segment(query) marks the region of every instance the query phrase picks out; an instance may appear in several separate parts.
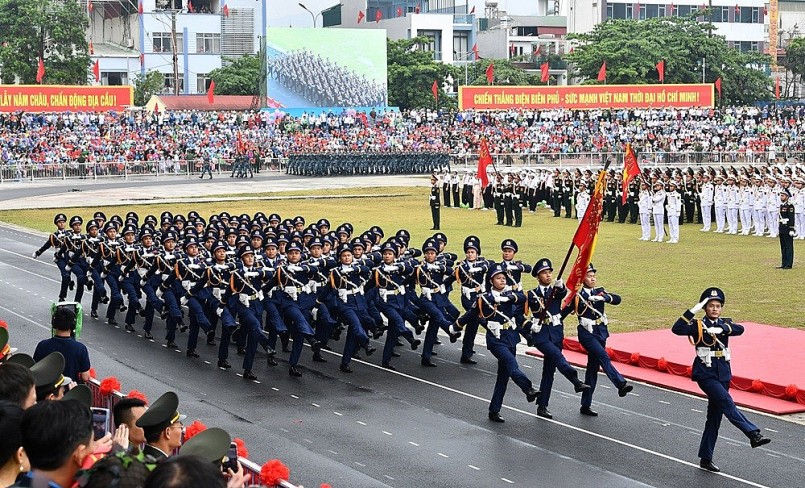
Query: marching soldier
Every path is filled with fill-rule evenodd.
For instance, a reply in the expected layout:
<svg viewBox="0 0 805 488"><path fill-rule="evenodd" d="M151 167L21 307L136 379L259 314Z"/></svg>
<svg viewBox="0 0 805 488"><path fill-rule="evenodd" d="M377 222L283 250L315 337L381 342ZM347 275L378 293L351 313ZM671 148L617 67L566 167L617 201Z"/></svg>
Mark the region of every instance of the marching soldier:
<svg viewBox="0 0 805 488"><path fill-rule="evenodd" d="M431 186L430 193L430 203L433 225L431 230L440 230L440 201L438 181L435 175L432 175L430 179Z"/></svg>
<svg viewBox="0 0 805 488"><path fill-rule="evenodd" d="M68 232L65 228L67 220L66 215L59 213L54 218L54 225L56 225L56 230L49 236L47 241L36 251L31 255L35 260L48 249L53 247L55 251L54 256L54 261L59 269L61 274L61 282L58 302L65 301L68 288L73 289L74 285L70 277L70 272L67 268L67 257L64 248L64 242L67 236Z"/></svg>
<svg viewBox="0 0 805 488"><path fill-rule="evenodd" d="M456 281L461 287L461 305L467 313L477 301L478 295L486 291L485 277L491 263L480 257L481 251L480 239L476 236L471 235L466 238L464 242L465 259L455 266L455 275ZM473 349L480 321L477 316L473 316L464 326L464 334L462 340L462 351L460 363L473 365L478 363L471 357L476 353Z"/></svg>
<svg viewBox="0 0 805 488"><path fill-rule="evenodd" d="M672 330L675 335L688 336L696 351L696 357L693 362L691 379L696 382L709 399L705 425L699 449L700 467L708 471L719 472L720 470L713 462L713 455L722 416L723 415L749 438L751 447L756 448L769 443L770 439L763 437L759 428L744 416L737 408L729 392L729 385L731 377L729 337L743 334L744 330L743 326L721 316L725 298L723 291L718 288L713 287L705 290L700 297L700 302L687 311L674 323ZM696 313L705 310L705 318L695 319Z"/></svg>
<svg viewBox="0 0 805 488"><path fill-rule="evenodd" d="M422 366L431 367L437 367L431 360L433 346L437 339L438 330L442 328L450 337L450 341L455 342L460 334L450 332L450 324L457 317L451 317L447 310L455 309L449 301L445 283L447 278L453 274L451 267L442 261L437 261L438 245L434 239L428 239L422 246L424 261L418 265L415 271L416 280L421 289L420 306L422 311L428 318L428 324L423 349L421 362Z"/></svg>

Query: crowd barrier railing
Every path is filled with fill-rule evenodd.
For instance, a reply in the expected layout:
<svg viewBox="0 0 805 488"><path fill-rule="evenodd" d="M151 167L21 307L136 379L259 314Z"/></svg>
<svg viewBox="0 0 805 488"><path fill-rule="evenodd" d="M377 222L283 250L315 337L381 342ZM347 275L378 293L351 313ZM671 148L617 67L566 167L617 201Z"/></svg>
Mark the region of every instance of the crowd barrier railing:
<svg viewBox="0 0 805 488"><path fill-rule="evenodd" d="M136 177L179 178L199 177L204 169L202 160L152 160L147 161L98 162L90 163L69 162L51 163L12 163L0 164L0 183L18 181L91 179L92 180ZM256 174L261 172L280 173L285 172L288 163L285 158L261 159L259 166L251 164L251 170ZM210 164L211 174L218 176L227 176L233 173L234 159L215 159Z"/></svg>
<svg viewBox="0 0 805 488"><path fill-rule="evenodd" d="M91 378L87 385L91 390L93 397L92 407L105 408L111 412L117 402L126 396L118 391L105 395L101 392L100 383L97 379ZM238 458L247 475L246 486L262 486L261 473L261 466L246 458ZM285 488L295 488L297 486L288 482L284 482L279 485Z"/></svg>

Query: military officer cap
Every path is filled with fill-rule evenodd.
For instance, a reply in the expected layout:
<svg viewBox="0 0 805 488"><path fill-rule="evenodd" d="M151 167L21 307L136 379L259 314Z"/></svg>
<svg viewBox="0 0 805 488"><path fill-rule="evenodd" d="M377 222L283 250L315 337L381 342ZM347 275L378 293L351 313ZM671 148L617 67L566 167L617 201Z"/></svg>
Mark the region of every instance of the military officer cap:
<svg viewBox="0 0 805 488"><path fill-rule="evenodd" d="M65 357L59 352L53 352L32 366L30 369L34 377L37 394L50 392L63 385L65 381L65 377L63 376L63 372L65 365Z"/></svg>
<svg viewBox="0 0 805 488"><path fill-rule="evenodd" d="M228 229L227 227L226 235L227 237L231 235L237 236L238 234L237 230L235 228L231 227L229 227Z"/></svg>
<svg viewBox="0 0 805 488"><path fill-rule="evenodd" d="M236 241L235 245L238 247L242 247L242 246L250 244L250 242L249 238L243 235L239 235Z"/></svg>
<svg viewBox="0 0 805 488"><path fill-rule="evenodd" d="M254 249L249 245L247 244L242 247L239 251L239 257L242 258L246 255L254 255L255 253Z"/></svg>
<svg viewBox="0 0 805 488"><path fill-rule="evenodd" d="M173 219L174 223L183 222L181 223L186 223L187 220L186 219L183 215L179 214L176 214Z"/></svg>
<svg viewBox="0 0 805 488"><path fill-rule="evenodd" d="M112 215L114 216L110 217L109 221L112 222L116 223L118 227L119 228L123 226L123 219L118 215Z"/></svg>
<svg viewBox="0 0 805 488"><path fill-rule="evenodd" d="M153 226L156 226L157 222L157 220L155 216L151 214L150 214L145 217L144 222L145 224L149 224Z"/></svg>
<svg viewBox="0 0 805 488"><path fill-rule="evenodd" d="M350 243L353 248L357 247L361 247L363 249L367 248L366 247L366 246L359 236L350 241Z"/></svg>
<svg viewBox="0 0 805 488"><path fill-rule="evenodd" d="M161 219L161 224L162 226L166 225L170 226L174 223L173 222L172 218L168 217L165 217Z"/></svg>
<svg viewBox="0 0 805 488"><path fill-rule="evenodd" d="M398 255L399 251L398 242L393 240L389 240L383 244L381 248L381 252L384 253L387 251L389 251L393 253L395 257Z"/></svg>
<svg viewBox="0 0 805 488"><path fill-rule="evenodd" d="M343 243L339 245L338 250L338 256L340 257L344 252L348 252L352 253L353 251L353 246L348 243Z"/></svg>
<svg viewBox="0 0 805 488"><path fill-rule="evenodd" d="M537 277L539 273L547 269L553 271L552 262L547 258L542 258L532 267L532 276Z"/></svg>
<svg viewBox="0 0 805 488"><path fill-rule="evenodd" d="M302 241L303 237L302 233L298 231L294 231L289 234L289 238L292 240L297 241Z"/></svg>
<svg viewBox="0 0 805 488"><path fill-rule="evenodd" d="M323 241L321 237L315 237L309 241L308 246L309 249L315 246L323 247Z"/></svg>
<svg viewBox="0 0 805 488"><path fill-rule="evenodd" d="M79 216L77 215L70 218L69 225L71 227L75 225L82 225L83 223L83 219Z"/></svg>
<svg viewBox="0 0 805 488"><path fill-rule="evenodd" d="M198 235L197 231L193 228L189 228L183 231L186 238L187 237L193 237L197 239L198 239Z"/></svg>
<svg viewBox="0 0 805 488"><path fill-rule="evenodd" d="M194 436L181 446L178 456L193 455L198 456L208 461L217 465L221 464L225 458L231 442L231 438L229 434L222 429L214 427L207 429L200 433Z"/></svg>
<svg viewBox="0 0 805 488"><path fill-rule="evenodd" d="M144 227L140 232L140 240L142 240L146 237L151 237L152 239L154 235L152 230L148 227Z"/></svg>
<svg viewBox="0 0 805 488"><path fill-rule="evenodd" d="M118 225L114 222L113 221L109 221L104 225L103 232L106 233L113 229L116 230L118 229Z"/></svg>
<svg viewBox="0 0 805 488"><path fill-rule="evenodd" d="M218 250L218 249L222 249L226 250L227 246L225 242L218 239L212 247L212 252L214 252Z"/></svg>
<svg viewBox="0 0 805 488"><path fill-rule="evenodd" d="M215 229L209 229L205 231L204 236L204 241L212 239L213 240L217 240L219 235L218 231Z"/></svg>
<svg viewBox="0 0 805 488"><path fill-rule="evenodd" d="M29 369L33 367L35 363L34 359L29 355L25 353L15 353L5 360L6 363L15 363L24 366Z"/></svg>
<svg viewBox="0 0 805 488"><path fill-rule="evenodd" d="M502 241L501 245L501 249L502 251L508 249L513 250L515 253L518 252L518 244L512 239L506 239Z"/></svg>
<svg viewBox="0 0 805 488"><path fill-rule="evenodd" d="M66 215L62 213L58 213L54 218L53 223L56 224L61 221L61 222L65 222L68 220L67 219Z"/></svg>
<svg viewBox="0 0 805 488"><path fill-rule="evenodd" d="M137 232L137 228L136 226L132 224L127 224L123 229L122 235L131 234L136 234Z"/></svg>
<svg viewBox="0 0 805 488"><path fill-rule="evenodd" d="M471 235L465 239L463 248L465 253L470 249L474 249L479 255L481 252L481 247L480 240L477 236Z"/></svg>
<svg viewBox="0 0 805 488"><path fill-rule="evenodd" d="M306 229L305 229L302 235L304 236L302 237L313 237L318 233L313 230L309 228L308 228Z"/></svg>
<svg viewBox="0 0 805 488"><path fill-rule="evenodd" d="M302 252L302 244L298 241L292 241L287 244L286 248L286 252L289 252L294 250L297 251Z"/></svg>
<svg viewBox="0 0 805 488"><path fill-rule="evenodd" d="M723 305L725 301L725 296L724 292L720 289L716 287L709 287L703 291L700 297L700 302L703 301L717 300Z"/></svg>
<svg viewBox="0 0 805 488"><path fill-rule="evenodd" d="M354 228L352 224L348 222L345 223L341 225L347 230L349 234L352 234L354 230Z"/></svg>
<svg viewBox="0 0 805 488"><path fill-rule="evenodd" d="M336 231L336 234L339 234L350 235L350 231L344 226L343 225L339 227L338 227Z"/></svg>
<svg viewBox="0 0 805 488"><path fill-rule="evenodd" d="M160 214L160 219L163 219L168 218L172 220L173 220L173 214L169 211L165 211Z"/></svg>
<svg viewBox="0 0 805 488"><path fill-rule="evenodd" d="M186 249L191 246L198 246L199 244L195 236L186 236L184 240L183 247Z"/></svg>
<svg viewBox="0 0 805 488"><path fill-rule="evenodd" d="M258 238L262 240L265 238L265 237L261 231L257 230L251 232L250 237L252 239Z"/></svg>
<svg viewBox="0 0 805 488"><path fill-rule="evenodd" d="M677 187L677 184L675 180L670 180L668 184L669 184L669 186ZM731 179L733 178L728 178Z"/></svg>
<svg viewBox="0 0 805 488"><path fill-rule="evenodd" d="M279 214L273 213L270 216L269 214L268 221L271 222L280 222L281 220L281 218Z"/></svg>
<svg viewBox="0 0 805 488"><path fill-rule="evenodd" d="M490 282L495 275L506 272L506 270L502 264L495 264L489 268L487 275L487 280Z"/></svg>
<svg viewBox="0 0 805 488"><path fill-rule="evenodd" d="M220 219L224 220L224 219L228 221L230 219L230 215L229 213L224 211L224 212L219 213L219 215Z"/></svg>
<svg viewBox="0 0 805 488"><path fill-rule="evenodd" d="M63 397L62 400L77 400L84 406L88 409L92 407L93 396L91 391L88 386L81 384L83 385L77 385L69 390Z"/></svg>
<svg viewBox="0 0 805 488"><path fill-rule="evenodd" d="M305 219L301 216L295 216L293 220L293 224L296 225L300 224L304 225L305 223Z"/></svg>
<svg viewBox="0 0 805 488"><path fill-rule="evenodd" d="M427 239L424 243L422 247L422 251L425 252L431 250L435 252L438 252L438 245L436 241L432 239Z"/></svg>
<svg viewBox="0 0 805 488"><path fill-rule="evenodd" d="M124 227L125 226L131 226L129 225L136 227L138 226L138 224L137 220L131 218L127 218L129 219L126 219Z"/></svg>
<svg viewBox="0 0 805 488"><path fill-rule="evenodd" d="M448 240L446 235L444 233L438 232L440 233L435 233L432 237L434 240L442 242L447 245Z"/></svg>
<svg viewBox="0 0 805 488"><path fill-rule="evenodd" d="M596 273L597 271L598 270L594 267L593 263L589 263L588 267L586 272L589 273L591 272Z"/></svg>
<svg viewBox="0 0 805 488"><path fill-rule="evenodd" d="M88 221L86 225L86 231L88 232L93 228L98 228L98 223L96 220L92 219L93 220Z"/></svg>
<svg viewBox="0 0 805 488"><path fill-rule="evenodd" d="M410 240L410 233L407 229L401 229L396 232L396 237L400 237L405 239L406 241Z"/></svg>
<svg viewBox="0 0 805 488"><path fill-rule="evenodd" d="M279 233L277 237L277 242L280 243L285 242L286 244L289 243L289 238L287 234L285 233Z"/></svg>
<svg viewBox="0 0 805 488"><path fill-rule="evenodd" d="M325 227L330 228L330 222L326 219L322 218L321 220L320 218L316 224L316 227L320 227L318 228Z"/></svg>
<svg viewBox="0 0 805 488"><path fill-rule="evenodd" d="M328 244L332 246L334 244L335 240L328 234L322 237L321 237L323 245L324 244Z"/></svg>
<svg viewBox="0 0 805 488"><path fill-rule="evenodd" d="M177 237L175 233L171 231L166 231L162 236L161 242L164 244L165 243L172 240L172 241L176 241Z"/></svg>
<svg viewBox="0 0 805 488"><path fill-rule="evenodd" d="M245 213L244 213L239 216L240 221L244 223L249 222L251 219L249 215Z"/></svg>
<svg viewBox="0 0 805 488"><path fill-rule="evenodd" d="M100 211L98 211L93 214L93 219L101 219L105 221L106 219L106 217L104 213Z"/></svg>
<svg viewBox="0 0 805 488"><path fill-rule="evenodd" d="M131 220L139 221L139 217L137 213L132 211L131 211L127 213L125 217L126 220L133 219Z"/></svg>
<svg viewBox="0 0 805 488"><path fill-rule="evenodd" d="M779 192L781 195L784 194L788 197L790 198L791 197L791 193L789 189L787 188L780 188Z"/></svg>
<svg viewBox="0 0 805 488"><path fill-rule="evenodd" d="M370 229L371 232L378 235L382 238L385 236L383 231L381 227L377 226L372 226Z"/></svg>
<svg viewBox="0 0 805 488"><path fill-rule="evenodd" d="M189 220L193 220L200 219L200 215L197 211L193 210L189 212L188 211L187 217Z"/></svg>
<svg viewBox="0 0 805 488"><path fill-rule="evenodd" d="M244 224L238 226L237 231L238 235L242 235L249 236L251 231L248 226L244 223Z"/></svg>
<svg viewBox="0 0 805 488"><path fill-rule="evenodd" d="M178 412L179 399L176 393L170 391L165 393L152 403L139 419L136 421L135 425L144 429L146 433L160 431L170 426L176 422L183 421L186 417Z"/></svg>
<svg viewBox="0 0 805 488"><path fill-rule="evenodd" d="M279 224L286 228L290 228L294 227L292 219L285 219Z"/></svg>

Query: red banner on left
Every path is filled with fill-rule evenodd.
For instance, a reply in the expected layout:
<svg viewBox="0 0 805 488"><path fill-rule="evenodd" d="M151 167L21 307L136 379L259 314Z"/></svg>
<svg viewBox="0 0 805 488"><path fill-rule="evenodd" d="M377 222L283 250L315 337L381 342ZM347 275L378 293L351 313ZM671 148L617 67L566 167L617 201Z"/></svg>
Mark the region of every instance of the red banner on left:
<svg viewBox="0 0 805 488"><path fill-rule="evenodd" d="M0 112L13 112L17 111L36 112L103 112L112 110L119 111L133 104L133 88L129 86L79 86L57 85L0 85Z"/></svg>

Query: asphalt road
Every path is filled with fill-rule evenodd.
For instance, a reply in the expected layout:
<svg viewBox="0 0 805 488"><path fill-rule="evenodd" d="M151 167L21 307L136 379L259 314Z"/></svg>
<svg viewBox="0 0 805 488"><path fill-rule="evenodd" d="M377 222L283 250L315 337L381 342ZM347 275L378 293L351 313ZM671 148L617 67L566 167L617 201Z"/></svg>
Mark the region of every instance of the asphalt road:
<svg viewBox="0 0 805 488"><path fill-rule="evenodd" d="M189 360L184 354L184 335L178 336L179 352L166 349L158 339L155 343L90 318L87 311L82 339L90 349L91 360L99 376L116 375L126 391L137 388L153 400L166 390L175 390L181 398L180 411L211 426L219 426L245 440L252 460L259 464L276 457L290 466L292 481L313 487L325 482L335 487L452 487L511 486L600 487L682 487L801 486L805 475L805 426L751 411L747 414L774 442L753 451L738 430L724 421L714 460L724 473L714 474L698 469L696 455L707 404L703 399L640 384L623 400L602 374L593 407L601 414L597 419L579 416L579 399L568 382L558 374L550 407L555 420L540 419L518 388L511 383L502 413L507 423L494 425L486 418L497 362L479 345L478 366L459 365L459 344L438 346L437 368L421 368L417 353L401 347L396 372L380 368L378 355L352 363L356 373L348 375L338 372L338 342L325 364L313 363L309 349L302 355L303 378L290 378L282 361L278 367L267 366L260 352L255 370L260 382L243 381L238 356L230 355L234 368L226 373L214 367L216 348L200 345L201 359ZM30 353L38 341L49 336L47 309L58 293L58 271L47 254L36 261L29 256L45 239L0 225L0 316L10 324L12 345ZM537 383L542 365L539 359L522 356L520 361L528 375ZM158 321L153 334L160 340L163 326Z"/></svg>

